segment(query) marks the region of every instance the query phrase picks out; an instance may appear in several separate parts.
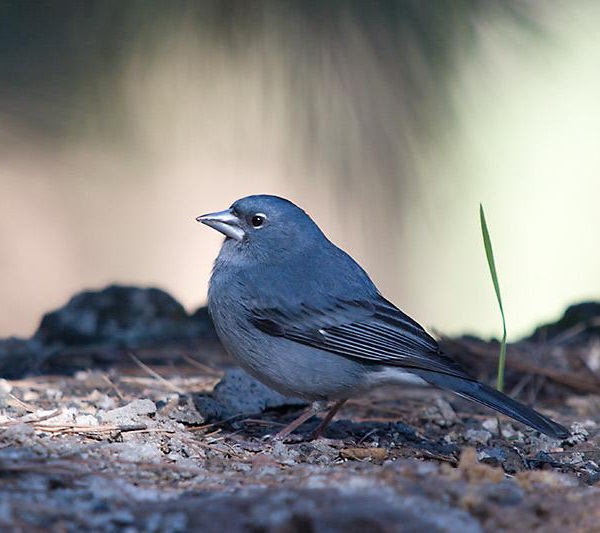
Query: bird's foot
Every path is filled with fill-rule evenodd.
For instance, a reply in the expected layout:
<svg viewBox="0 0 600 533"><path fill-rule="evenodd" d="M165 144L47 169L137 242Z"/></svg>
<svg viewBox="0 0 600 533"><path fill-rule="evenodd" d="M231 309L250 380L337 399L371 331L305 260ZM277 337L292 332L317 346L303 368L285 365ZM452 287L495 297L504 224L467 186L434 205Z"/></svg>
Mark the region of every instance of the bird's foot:
<svg viewBox="0 0 600 533"><path fill-rule="evenodd" d="M324 407L324 403L320 401L314 403L303 413L296 419L281 430L271 439L274 441L285 441L289 442L292 432L313 416L322 411ZM299 436L299 440L294 436L291 440L294 442L309 442L320 438L324 431L340 408L344 404L346 399L336 401L314 432L307 436Z"/></svg>

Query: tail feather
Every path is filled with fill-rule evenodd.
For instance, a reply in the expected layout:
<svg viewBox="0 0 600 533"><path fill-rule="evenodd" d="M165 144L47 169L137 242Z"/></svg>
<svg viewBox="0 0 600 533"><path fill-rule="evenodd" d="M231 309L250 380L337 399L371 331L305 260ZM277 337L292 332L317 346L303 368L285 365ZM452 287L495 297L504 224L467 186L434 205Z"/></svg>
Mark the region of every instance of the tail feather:
<svg viewBox="0 0 600 533"><path fill-rule="evenodd" d="M431 384L451 391L461 396L491 408L539 431L551 437L559 439L566 439L570 434L568 429L531 408L488 386L479 382L449 375L426 371L418 371L418 375Z"/></svg>

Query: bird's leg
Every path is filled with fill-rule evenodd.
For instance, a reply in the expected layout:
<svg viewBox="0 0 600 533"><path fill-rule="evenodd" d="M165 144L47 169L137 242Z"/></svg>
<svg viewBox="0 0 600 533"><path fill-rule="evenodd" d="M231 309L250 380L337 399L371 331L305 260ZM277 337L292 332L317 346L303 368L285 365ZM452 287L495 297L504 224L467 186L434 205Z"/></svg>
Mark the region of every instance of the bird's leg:
<svg viewBox="0 0 600 533"><path fill-rule="evenodd" d="M326 403L321 401L316 401L311 404L309 408L296 419L286 426L274 436L274 440L282 440L289 436L292 432L309 419L317 414L325 408Z"/></svg>
<svg viewBox="0 0 600 533"><path fill-rule="evenodd" d="M332 406L327 414L313 433L310 438L310 440L314 440L320 437L326 428L339 410L344 404L348 400L343 399L335 402L336 403Z"/></svg>
<svg viewBox="0 0 600 533"><path fill-rule="evenodd" d="M282 440L289 436L292 432L309 419L325 409L327 405L327 403L323 401L317 401L312 403L310 407L296 419L289 424L274 436L274 440ZM313 440L320 437L321 434L331 421L346 400L338 400L331 408L320 424L307 440Z"/></svg>

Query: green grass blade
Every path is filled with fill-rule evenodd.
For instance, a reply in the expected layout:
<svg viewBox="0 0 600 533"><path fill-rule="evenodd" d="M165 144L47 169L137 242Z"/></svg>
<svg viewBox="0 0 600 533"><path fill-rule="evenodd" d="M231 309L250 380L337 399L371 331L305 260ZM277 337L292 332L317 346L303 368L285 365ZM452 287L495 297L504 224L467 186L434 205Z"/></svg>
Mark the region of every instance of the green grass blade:
<svg viewBox="0 0 600 533"><path fill-rule="evenodd" d="M480 220L482 233L487 260L495 291L502 319L503 333L500 350L500 355L498 364L497 383L497 389L502 392L504 388L504 373L506 354L506 323L499 283L494 257L491 240L486 221L483 205L480 203Z"/></svg>

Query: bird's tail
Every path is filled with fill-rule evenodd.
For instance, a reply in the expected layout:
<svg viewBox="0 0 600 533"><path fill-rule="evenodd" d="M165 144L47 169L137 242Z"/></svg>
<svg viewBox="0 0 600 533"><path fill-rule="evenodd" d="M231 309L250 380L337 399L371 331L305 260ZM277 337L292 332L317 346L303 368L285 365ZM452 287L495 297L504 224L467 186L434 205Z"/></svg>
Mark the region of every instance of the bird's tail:
<svg viewBox="0 0 600 533"><path fill-rule="evenodd" d="M568 429L531 408L480 382L455 376L419 370L417 374L431 384L451 391L461 396L491 408L531 427L553 438L564 439L571 435Z"/></svg>

